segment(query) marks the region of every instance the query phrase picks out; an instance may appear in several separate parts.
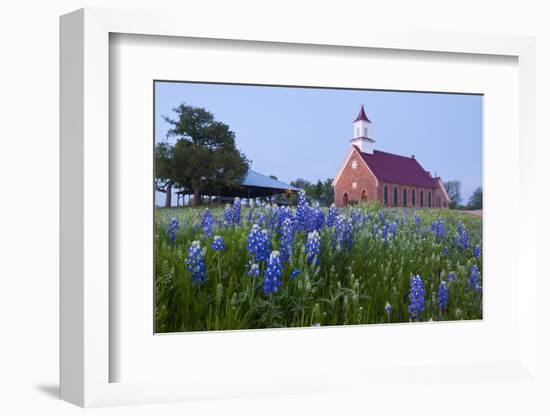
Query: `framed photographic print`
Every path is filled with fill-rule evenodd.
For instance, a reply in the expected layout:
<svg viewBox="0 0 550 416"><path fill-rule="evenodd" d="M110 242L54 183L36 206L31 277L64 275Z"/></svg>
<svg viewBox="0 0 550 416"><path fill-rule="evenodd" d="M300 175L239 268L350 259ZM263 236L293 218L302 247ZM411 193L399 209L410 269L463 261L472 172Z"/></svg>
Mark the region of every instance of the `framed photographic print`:
<svg viewBox="0 0 550 416"><path fill-rule="evenodd" d="M482 95L476 95L273 86L154 81L155 112L155 333L385 323L482 319ZM379 148L408 152L406 156ZM369 102L369 116L361 102ZM420 161L431 164L431 173Z"/></svg>
<svg viewBox="0 0 550 416"><path fill-rule="evenodd" d="M192 21L182 29L178 15L102 10L81 10L63 17L61 23L61 241L61 398L83 406L147 403L213 398L368 389L376 391L397 378L406 384L463 380L470 382L532 379L535 369L536 323L528 318L535 315L536 272L528 245L534 218L523 214L532 196L534 89L534 48L532 38L490 35L362 32L360 37L352 27L327 39L320 28L305 35L296 28L282 33L274 25L235 36L229 23L208 29ZM509 218L521 218L512 228Z"/></svg>

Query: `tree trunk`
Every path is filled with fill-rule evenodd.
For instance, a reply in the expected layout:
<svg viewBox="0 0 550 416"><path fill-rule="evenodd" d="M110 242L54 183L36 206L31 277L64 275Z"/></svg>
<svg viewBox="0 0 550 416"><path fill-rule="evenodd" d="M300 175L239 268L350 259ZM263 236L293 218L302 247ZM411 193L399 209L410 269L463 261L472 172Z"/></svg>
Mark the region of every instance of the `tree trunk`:
<svg viewBox="0 0 550 416"><path fill-rule="evenodd" d="M201 198L198 186L194 188L193 199L193 206L199 206L201 203Z"/></svg>
<svg viewBox="0 0 550 416"><path fill-rule="evenodd" d="M172 184L171 182L167 184L165 190L165 208L170 208L172 205L172 192L173 182Z"/></svg>

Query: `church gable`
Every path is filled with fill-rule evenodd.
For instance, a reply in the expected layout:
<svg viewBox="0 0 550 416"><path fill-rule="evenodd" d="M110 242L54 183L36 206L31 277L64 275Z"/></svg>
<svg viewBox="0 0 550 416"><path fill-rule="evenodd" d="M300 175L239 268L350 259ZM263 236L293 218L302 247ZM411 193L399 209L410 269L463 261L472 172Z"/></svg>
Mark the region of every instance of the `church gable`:
<svg viewBox="0 0 550 416"><path fill-rule="evenodd" d="M360 153L356 148L352 148L342 166L338 174L335 178L333 183L335 194L336 206L342 206L353 201L371 201L379 199L378 192L378 181L367 165L361 157Z"/></svg>

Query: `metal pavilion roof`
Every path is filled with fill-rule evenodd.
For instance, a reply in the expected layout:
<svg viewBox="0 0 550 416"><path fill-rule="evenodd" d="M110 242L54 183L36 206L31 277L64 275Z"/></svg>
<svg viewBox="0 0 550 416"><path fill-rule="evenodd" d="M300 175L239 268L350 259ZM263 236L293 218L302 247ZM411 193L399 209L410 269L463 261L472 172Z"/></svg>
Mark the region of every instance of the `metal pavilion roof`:
<svg viewBox="0 0 550 416"><path fill-rule="evenodd" d="M252 170L249 170L244 179L242 183L243 186L253 187L274 189L279 190L287 190L298 191L301 189L264 175Z"/></svg>
<svg viewBox="0 0 550 416"><path fill-rule="evenodd" d="M240 186L234 187L229 187L218 189L204 189L202 193L204 195L211 195L226 198L242 197L245 198L268 197L284 193L289 190L293 192L297 192L301 189L291 185L269 177L253 170L249 170L245 176ZM188 194L192 191L184 189L178 189L175 194Z"/></svg>

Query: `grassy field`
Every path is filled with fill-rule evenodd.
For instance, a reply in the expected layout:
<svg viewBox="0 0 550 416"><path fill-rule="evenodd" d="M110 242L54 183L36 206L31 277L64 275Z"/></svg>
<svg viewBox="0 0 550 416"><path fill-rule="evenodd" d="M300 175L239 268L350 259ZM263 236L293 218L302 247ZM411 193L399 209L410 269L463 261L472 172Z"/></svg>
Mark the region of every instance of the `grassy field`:
<svg viewBox="0 0 550 416"><path fill-rule="evenodd" d="M156 332L166 332L364 324L394 322L482 319L482 218L456 211L440 210L385 209L377 205L356 206L344 209L323 209L308 203L302 194L296 208L268 207L242 208L239 201L225 208L156 209L155 258L155 315Z"/></svg>

